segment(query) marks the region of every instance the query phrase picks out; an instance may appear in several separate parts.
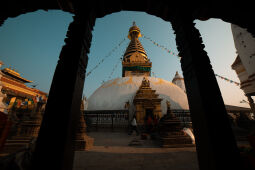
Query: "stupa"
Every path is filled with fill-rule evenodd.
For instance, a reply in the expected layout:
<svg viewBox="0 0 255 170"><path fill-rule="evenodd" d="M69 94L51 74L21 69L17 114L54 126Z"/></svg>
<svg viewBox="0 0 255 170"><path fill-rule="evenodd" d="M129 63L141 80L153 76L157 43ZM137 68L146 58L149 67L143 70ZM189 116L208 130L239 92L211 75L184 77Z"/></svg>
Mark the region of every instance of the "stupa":
<svg viewBox="0 0 255 170"><path fill-rule="evenodd" d="M105 82L97 89L94 92L88 99L88 106L87 110L120 110L125 108L125 104L128 102L131 104L129 108L134 115L135 111L135 105L133 102L135 96L138 90L141 85L144 78L150 83L150 88L155 91L155 92L161 100L160 108L154 107L152 111L162 116L165 115L167 110L166 101L170 101L172 105L172 109L189 109L186 93L182 88L175 84L169 81L159 78L151 77L151 73L152 63L148 57L147 54L138 38L142 36L139 28L134 22L133 25L129 30L128 37L131 40L124 54L122 65L122 77L113 79ZM143 109L143 112L146 112L146 105ZM161 109L160 113L156 112ZM180 74L178 78L182 78Z"/></svg>
<svg viewBox="0 0 255 170"><path fill-rule="evenodd" d="M138 38L142 36L139 27L134 23L130 28L128 34L130 42L124 54L122 62L122 77L111 80L105 82L97 89L94 92L87 100L88 105L87 112L93 112L97 111L98 113L101 111L114 113L114 110L129 110L129 120L135 114L137 118L137 123L140 127L145 125L146 119L150 114L153 117L161 118L167 114L167 108L166 101L171 102L172 109L188 110L189 108L183 79L177 72L173 81L172 82L159 78L151 77L151 73L152 63Z"/></svg>

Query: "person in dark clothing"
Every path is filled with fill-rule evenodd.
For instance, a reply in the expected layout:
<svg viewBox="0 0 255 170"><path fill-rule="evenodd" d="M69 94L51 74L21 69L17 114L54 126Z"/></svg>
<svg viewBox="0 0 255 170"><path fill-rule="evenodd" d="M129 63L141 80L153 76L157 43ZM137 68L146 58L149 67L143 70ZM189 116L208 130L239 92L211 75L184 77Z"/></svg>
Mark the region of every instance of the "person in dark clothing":
<svg viewBox="0 0 255 170"><path fill-rule="evenodd" d="M153 127L153 120L151 116L149 115L147 118L146 124L147 128L147 133L150 133Z"/></svg>

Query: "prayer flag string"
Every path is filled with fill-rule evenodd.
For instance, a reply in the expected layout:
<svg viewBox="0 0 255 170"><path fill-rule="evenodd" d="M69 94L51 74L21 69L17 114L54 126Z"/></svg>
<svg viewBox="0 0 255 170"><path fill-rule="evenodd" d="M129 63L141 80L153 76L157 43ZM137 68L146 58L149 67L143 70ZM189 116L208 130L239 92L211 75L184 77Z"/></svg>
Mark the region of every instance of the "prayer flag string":
<svg viewBox="0 0 255 170"><path fill-rule="evenodd" d="M164 50L168 53L179 58L180 60L181 57L175 52L174 52L171 50L162 45L161 45L153 40L149 37L142 34L142 37L150 41L155 45L160 48Z"/></svg>
<svg viewBox="0 0 255 170"><path fill-rule="evenodd" d="M110 51L100 62L89 71L86 75L86 77L90 75L97 67L98 69L98 66L104 62L106 58L107 58L116 50L121 46L126 39L125 37L121 42ZM150 41L155 45L166 51L170 54L179 58L180 59L181 57L176 53L162 45L154 41L149 37L142 34L142 37ZM219 75L217 74L215 74L215 76L220 78L230 83L234 83L235 85L240 86L240 83L237 82L227 78ZM116 63L114 67L113 68L113 69L108 78L110 79L111 78L119 63L120 62ZM152 73L155 77L155 73L153 72Z"/></svg>
<svg viewBox="0 0 255 170"><path fill-rule="evenodd" d="M157 77L155 73L156 72L152 72L153 77Z"/></svg>
<svg viewBox="0 0 255 170"><path fill-rule="evenodd" d="M158 47L159 47L164 50L168 52L170 54L174 56L177 56L179 59L182 58L171 50L162 45L161 45L153 40L149 37L142 34L142 38L143 37L148 40L152 42L152 43ZM230 83L234 83L235 85L240 86L240 83L237 82L227 78L219 75L217 74L215 74L215 76L220 78ZM155 75L154 71L153 74L154 75Z"/></svg>
<svg viewBox="0 0 255 170"><path fill-rule="evenodd" d="M215 76L220 78L230 83L234 83L235 85L240 86L240 83L237 82L227 78L219 75L217 74L215 74Z"/></svg>
<svg viewBox="0 0 255 170"><path fill-rule="evenodd" d="M98 68L98 66L104 62L107 57L108 59L109 55L110 57L112 53L116 51L114 50L117 50L123 43L126 39L125 37L121 42L110 51L101 61L98 61L100 62L89 71L88 72L86 75L87 78L94 70Z"/></svg>
<svg viewBox="0 0 255 170"><path fill-rule="evenodd" d="M110 80L114 72L117 68L118 66L121 62L120 61L122 61L122 59L121 57L119 62L119 60L118 61L113 68L111 73L110 74L108 78L108 80ZM104 80L103 82L105 82Z"/></svg>

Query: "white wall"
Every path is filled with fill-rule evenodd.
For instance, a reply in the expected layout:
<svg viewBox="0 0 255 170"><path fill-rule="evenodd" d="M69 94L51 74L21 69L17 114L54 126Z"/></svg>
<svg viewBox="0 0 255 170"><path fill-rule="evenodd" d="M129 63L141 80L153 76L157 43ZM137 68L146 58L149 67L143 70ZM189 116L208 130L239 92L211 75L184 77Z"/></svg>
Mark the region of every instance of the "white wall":
<svg viewBox="0 0 255 170"><path fill-rule="evenodd" d="M251 82L248 84L252 84L247 88L249 89L244 89L245 93L254 93L255 91L255 75L254 77L255 71L255 39L247 30L240 27L236 25L232 24L231 23L231 27L233 35L235 45L237 52L246 71L248 75L248 79L247 80ZM240 81L244 81L246 80L242 80ZM254 75L253 76L253 77L250 76Z"/></svg>

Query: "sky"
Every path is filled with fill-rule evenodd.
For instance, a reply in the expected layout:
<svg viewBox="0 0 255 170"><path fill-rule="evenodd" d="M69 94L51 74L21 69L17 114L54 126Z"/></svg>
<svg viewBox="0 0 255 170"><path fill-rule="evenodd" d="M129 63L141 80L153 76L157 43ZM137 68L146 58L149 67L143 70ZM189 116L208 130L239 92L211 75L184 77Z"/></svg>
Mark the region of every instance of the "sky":
<svg viewBox="0 0 255 170"><path fill-rule="evenodd" d="M44 11L40 10L38 11L21 15L17 17L7 19L4 24L0 27L0 59L5 65L1 68L11 67L19 72L25 78L33 81L31 85L35 84L38 89L48 93L50 88L51 82L61 49L63 45L69 23L72 22L72 14L61 11L54 10ZM105 81L121 76L121 59L129 42L127 37L129 29L134 21L144 35L149 37L157 43L166 47L177 54L175 38L170 22L166 22L160 18L141 12L122 11L97 19L92 33L93 35L89 56L87 72L97 65L98 67L86 78L83 93L87 98ZM195 21L196 27L200 32L213 68L215 73L233 80L239 82L239 80L234 70L231 69L231 65L237 56L232 34L230 24L218 19L212 19L205 21ZM152 63L152 72L154 72L154 76L162 78L171 82L177 70L182 75L180 60L175 56L169 54L146 39L141 36L140 40ZM250 106L246 103L240 103L241 100L247 100L242 90L233 83L217 78L217 79L225 104L247 107ZM117 46L116 50L109 55L109 53ZM106 59L99 65L97 64L104 58ZM125 38L121 46L117 45Z"/></svg>

